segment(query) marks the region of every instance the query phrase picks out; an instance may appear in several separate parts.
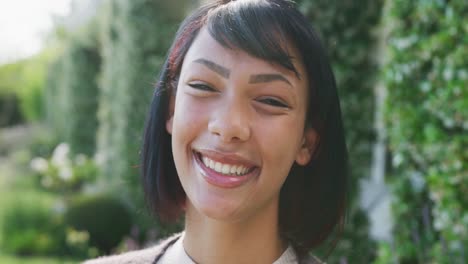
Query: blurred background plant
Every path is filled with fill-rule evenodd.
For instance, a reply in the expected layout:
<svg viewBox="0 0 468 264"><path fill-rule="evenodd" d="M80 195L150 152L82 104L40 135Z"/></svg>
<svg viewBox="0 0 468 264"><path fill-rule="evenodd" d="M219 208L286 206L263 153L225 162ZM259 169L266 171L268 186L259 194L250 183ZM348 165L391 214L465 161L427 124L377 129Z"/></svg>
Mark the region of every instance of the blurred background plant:
<svg viewBox="0 0 468 264"><path fill-rule="evenodd" d="M35 255L60 254L64 253L65 235L62 228L63 222L60 213L60 208L54 208L54 198L44 194L29 192L11 201L2 208L2 214L3 216L1 229L3 238L2 243L2 249L7 253L11 253L21 255Z"/></svg>
<svg viewBox="0 0 468 264"><path fill-rule="evenodd" d="M392 153L392 169L389 174L394 194L393 213L396 220L394 228L395 250L399 260L404 263L466 263L468 259L468 84L468 16L468 5L466 1L390 1L389 18L393 23L389 40L389 60L383 75L389 92L386 108L386 119L388 130L389 147Z"/></svg>
<svg viewBox="0 0 468 264"><path fill-rule="evenodd" d="M54 150L52 156L48 159L41 157L36 157L32 159L30 165L32 170L37 173L39 183L41 187L47 190L59 192L64 195L76 193L76 192L80 191L84 184L92 184L95 180L98 174L98 168L94 160L88 157L84 154L78 154L73 157L71 157L69 145L66 143L60 143Z"/></svg>
<svg viewBox="0 0 468 264"><path fill-rule="evenodd" d="M0 263L76 263L89 257L141 248L182 228L183 222L168 227L146 212L138 174L138 154L144 120L157 76L178 24L188 12L205 1L90 0L82 1L71 0L68 14L56 17L42 49L34 55L5 63L0 68ZM312 21L327 47L336 75L341 98L351 162L350 209L343 235L334 252L326 259L328 263L465 263L468 259L468 140L468 62L468 2L460 0L403 1L399 0L348 1L297 0L298 8ZM313 252L325 258L325 247Z"/></svg>

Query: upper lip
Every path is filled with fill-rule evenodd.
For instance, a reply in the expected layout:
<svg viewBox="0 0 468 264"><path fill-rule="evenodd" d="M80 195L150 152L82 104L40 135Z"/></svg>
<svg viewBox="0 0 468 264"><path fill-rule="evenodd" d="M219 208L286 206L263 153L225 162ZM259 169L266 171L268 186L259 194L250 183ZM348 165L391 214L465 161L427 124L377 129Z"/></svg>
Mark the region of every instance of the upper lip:
<svg viewBox="0 0 468 264"><path fill-rule="evenodd" d="M259 165L254 162L235 153L229 152L222 152L214 150L202 149L197 149L193 151L200 153L203 156L215 161L222 163L236 165L242 165L248 167L259 167L257 166Z"/></svg>

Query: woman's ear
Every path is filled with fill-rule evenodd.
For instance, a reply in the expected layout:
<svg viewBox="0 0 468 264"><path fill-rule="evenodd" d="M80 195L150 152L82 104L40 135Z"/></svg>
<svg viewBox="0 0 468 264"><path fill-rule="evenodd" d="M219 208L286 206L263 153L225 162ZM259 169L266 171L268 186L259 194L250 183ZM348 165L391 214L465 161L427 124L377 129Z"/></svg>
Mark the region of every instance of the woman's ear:
<svg viewBox="0 0 468 264"><path fill-rule="evenodd" d="M175 96L171 95L170 94L168 114L166 120L166 131L170 134L172 134L173 123L173 119L175 106Z"/></svg>
<svg viewBox="0 0 468 264"><path fill-rule="evenodd" d="M316 131L312 128L307 128L304 133L303 140L302 144L297 154L296 161L299 165L303 166L307 165L310 161L313 155L318 144L319 138L319 136Z"/></svg>

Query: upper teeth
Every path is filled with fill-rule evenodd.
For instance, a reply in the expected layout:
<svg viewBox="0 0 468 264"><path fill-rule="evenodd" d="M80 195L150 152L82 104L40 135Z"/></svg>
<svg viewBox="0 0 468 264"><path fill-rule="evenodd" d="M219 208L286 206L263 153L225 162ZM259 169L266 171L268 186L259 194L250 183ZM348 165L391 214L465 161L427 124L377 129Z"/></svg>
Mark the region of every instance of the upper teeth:
<svg viewBox="0 0 468 264"><path fill-rule="evenodd" d="M248 168L242 165L234 165L226 164L214 161L206 157L202 157L202 162L203 160L204 165L216 171L217 172L224 174L233 175L243 175L247 173L248 172Z"/></svg>

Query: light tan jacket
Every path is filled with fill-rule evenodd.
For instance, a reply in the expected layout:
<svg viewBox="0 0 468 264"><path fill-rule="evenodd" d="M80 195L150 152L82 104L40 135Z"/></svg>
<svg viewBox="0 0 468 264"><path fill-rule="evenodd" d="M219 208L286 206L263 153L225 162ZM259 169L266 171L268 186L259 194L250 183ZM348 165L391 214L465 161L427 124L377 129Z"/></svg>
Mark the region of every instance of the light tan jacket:
<svg viewBox="0 0 468 264"><path fill-rule="evenodd" d="M176 242L182 235L179 233L161 241L155 246L145 249L124 253L119 255L109 256L100 257L96 259L85 261L84 264L157 264L159 260L164 254L168 248ZM300 264L326 264L316 259L318 258L312 256L300 262Z"/></svg>

